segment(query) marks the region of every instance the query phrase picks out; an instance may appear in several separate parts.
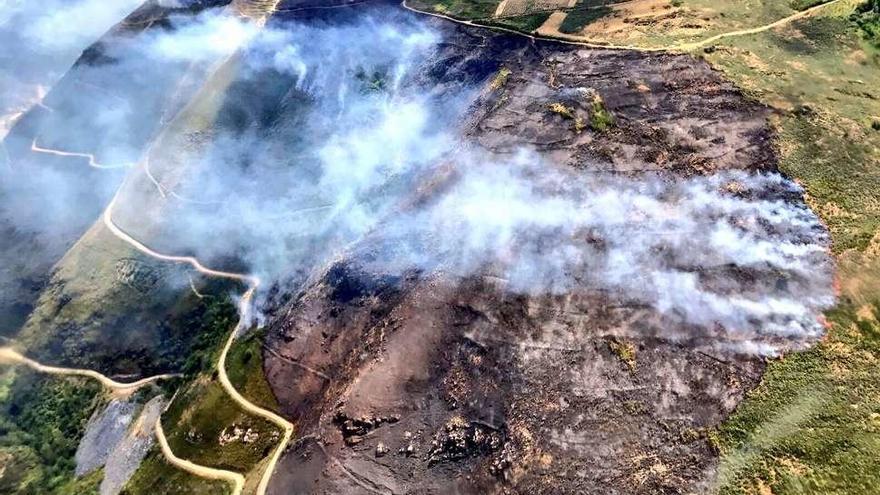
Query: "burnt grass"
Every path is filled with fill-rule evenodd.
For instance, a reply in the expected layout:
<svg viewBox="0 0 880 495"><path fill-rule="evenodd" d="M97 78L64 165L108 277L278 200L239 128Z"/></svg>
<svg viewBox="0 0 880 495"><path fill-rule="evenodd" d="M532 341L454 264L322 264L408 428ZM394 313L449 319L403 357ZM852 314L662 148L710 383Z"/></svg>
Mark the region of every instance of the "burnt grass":
<svg viewBox="0 0 880 495"><path fill-rule="evenodd" d="M268 493L682 493L707 491L715 482L719 454L712 433L759 381L765 366L761 359L706 349L697 341L664 338L673 325L647 306L629 304L601 291L575 290L564 296L514 294L490 272L463 277L427 270L389 277L380 269L382 238L367 237L341 260L313 275L306 286L283 298L268 324L263 356L267 378L283 414L297 424L299 438L281 459ZM665 177L669 180L729 169L775 171L777 162L765 108L746 97L703 62L687 56L578 49L551 42L537 42L427 19L445 38L439 50L411 83L438 97L467 85L483 87L458 128L463 139L497 153L508 153L525 144L552 161L589 174ZM600 96L614 123L603 130L575 127L576 118L590 119L591 105L569 98L569 88L590 87ZM562 102L573 115L567 119L546 110L551 103ZM333 14L311 12L309 21L334 22ZM373 7L348 8L339 22ZM437 185L413 199L412 204L426 202Z"/></svg>
<svg viewBox="0 0 880 495"><path fill-rule="evenodd" d="M288 449L273 477L269 493L675 493L702 492L714 484L719 457L712 433L760 380L765 364L758 358L706 351L695 342L662 338L670 323L647 307L628 304L607 293L575 290L565 296L514 294L492 275L460 277L427 271L387 277L377 266L370 238L325 271L314 273L307 286L278 295L279 306L271 309L265 339L247 342L233 363L266 372L268 391L249 368L238 377L297 424L299 439ZM687 56L579 49L427 19L445 37L436 56L422 67L413 84L439 99L463 87L482 86L459 129L462 139L501 154L526 144L554 162L582 172L631 176L660 175L670 180L732 168L773 172L777 165L765 108L748 99L702 62ZM74 347L73 363L97 360L101 369L129 373L182 369L192 376L207 371L236 316L229 301L199 302L188 297L166 326L158 329L160 346L125 355L108 340L101 349ZM272 100L290 95L242 91L233 98L244 111L223 113L229 127L267 126L287 116ZM217 438L217 413L235 415L217 390L191 402L203 440ZM591 107L571 98L565 88L590 87L599 94L614 124L602 129L577 129L577 118L591 119ZM278 16L323 23L350 22L376 6L283 12ZM254 451L231 452L220 464L244 470L268 452L269 443ZM553 102L565 103L573 118L563 118L545 110ZM497 89L489 86L502 67L509 72ZM189 454L211 456L210 448L200 444ZM80 332L74 328L64 339L78 343ZM138 11L145 24L152 23L152 11ZM61 355L62 349L46 349L46 357ZM188 440L181 435L174 440L184 449ZM262 345L262 360L252 359Z"/></svg>

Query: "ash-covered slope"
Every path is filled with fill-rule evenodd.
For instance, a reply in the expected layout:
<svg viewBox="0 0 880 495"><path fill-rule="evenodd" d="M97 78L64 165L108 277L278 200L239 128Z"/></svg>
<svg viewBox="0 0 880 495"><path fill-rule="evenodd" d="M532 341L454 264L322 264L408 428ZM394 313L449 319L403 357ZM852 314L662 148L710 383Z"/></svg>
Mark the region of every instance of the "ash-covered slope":
<svg viewBox="0 0 880 495"><path fill-rule="evenodd" d="M830 272L822 229L803 206L796 186L759 174L776 170L765 109L748 100L704 64L686 56L583 50L436 23L443 37L438 50L414 77L419 92L442 94L457 85L481 87L461 122L458 138L512 164L496 168L474 159L464 167L440 165L425 172L411 195L398 203L401 215L437 207L458 230L434 229L430 213L399 224L392 215L312 278L302 291L271 316L264 353L265 371L285 415L297 424L299 437L277 468L269 493L689 493L707 491L713 482L716 456L706 432L725 418L760 378L764 365L759 354L809 345L822 331L816 315L830 299ZM802 246L786 266L765 254ZM614 117L607 129L593 122L599 104ZM536 152L518 172L516 154L524 144ZM574 201L547 202L545 194L573 195ZM496 216L521 228L489 228ZM768 252L756 255L737 251L749 243ZM726 226L739 223L737 234L725 239ZM459 187L484 172L478 187ZM797 316L786 308L803 296ZM481 209L472 199L498 202Z"/></svg>
<svg viewBox="0 0 880 495"><path fill-rule="evenodd" d="M715 455L704 433L723 419L758 381L762 367L760 359L705 351L653 337L616 337L635 330L651 310L618 304L601 294L586 293L557 297L527 297L506 292L504 283L490 277L408 276L395 280L373 278L366 267L339 264L316 286L301 297L275 330L265 352L267 375L286 413L298 421L300 437L276 472L271 493L489 493L510 489L515 493L643 493L699 491L710 481Z"/></svg>

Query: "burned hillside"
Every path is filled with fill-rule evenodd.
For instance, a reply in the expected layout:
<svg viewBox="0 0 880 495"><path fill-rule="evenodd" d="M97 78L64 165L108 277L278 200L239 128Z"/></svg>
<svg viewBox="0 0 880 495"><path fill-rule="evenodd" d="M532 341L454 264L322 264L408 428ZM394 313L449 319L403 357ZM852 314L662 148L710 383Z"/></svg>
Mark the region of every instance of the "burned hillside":
<svg viewBox="0 0 880 495"><path fill-rule="evenodd" d="M299 439L289 448L271 484L269 493L691 493L705 490L714 483L716 454L706 432L721 422L759 381L765 364L760 354L802 347L820 336L818 320L795 324L803 333L781 329L791 321L765 323L752 319L737 329L723 321L699 322L631 290L634 284L611 285L565 271L566 283L525 287L506 264L528 259L515 255L466 269L447 258L401 270L398 255L407 241L383 231L383 224L310 278L304 289L272 313L264 354L266 374L285 415L297 424ZM777 180L751 182L750 175L776 171L766 109L750 101L706 65L689 57L580 49L498 35L479 30L436 24L443 34L435 65L423 68L415 79L428 92L439 95L460 84L479 87L458 129L460 140L496 156L510 157L526 144L544 163L566 169L565 179L670 184L721 174L706 190L716 189L721 201L765 201L769 205L802 204L798 188ZM830 267L821 248L808 255L820 276L818 282L796 271L786 274L763 265L675 259L688 248L660 243L649 252L696 277L702 289L735 299L741 295L808 291L829 280ZM437 203L467 173L438 166L402 209ZM768 236L790 239L794 244L823 246L827 241L820 226L777 225L766 218L758 222ZM576 231L578 244L602 246L608 231L587 227ZM431 231L415 247L433 252ZM526 178L542 173L527 167ZM676 195L661 187L660 197Z"/></svg>

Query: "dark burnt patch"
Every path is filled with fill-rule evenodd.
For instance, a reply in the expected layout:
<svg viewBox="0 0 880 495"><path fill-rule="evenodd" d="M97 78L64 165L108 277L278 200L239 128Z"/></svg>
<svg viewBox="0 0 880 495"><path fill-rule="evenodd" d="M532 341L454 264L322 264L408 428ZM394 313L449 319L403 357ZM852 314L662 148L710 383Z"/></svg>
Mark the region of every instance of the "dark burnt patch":
<svg viewBox="0 0 880 495"><path fill-rule="evenodd" d="M328 270L326 279L331 289L330 296L335 302L343 304L369 297L388 297L393 296L392 292L399 290L400 277L391 275L384 275L373 274L347 263L336 263Z"/></svg>
<svg viewBox="0 0 880 495"><path fill-rule="evenodd" d="M363 437L384 424L392 424L396 423L401 419L397 416L393 415L381 417L377 416L363 416L356 418L349 418L343 411L339 410L333 417L332 423L337 426L346 444L350 446L357 445L363 441Z"/></svg>
<svg viewBox="0 0 880 495"><path fill-rule="evenodd" d="M569 294L517 294L487 268L485 273L462 276L445 273L439 265L410 275L374 254L393 250L394 239L371 234L281 310L271 326L266 364L268 378L284 410L313 441L292 447L279 466L270 493L285 493L307 480L312 493L631 493L640 494L701 492L710 485L716 458L707 433L728 415L760 377L764 363L758 358L708 350L720 330L686 327L623 295L593 287L575 287ZM529 146L549 161L591 174L649 175L669 180L731 168L772 172L776 165L766 109L746 98L704 63L687 56L584 49L429 20L444 39L408 84L438 100L467 87L475 94L458 126L463 140L501 156ZM425 204L455 178L441 167L420 178L403 210ZM700 281L722 292L730 276L745 286L766 283L750 272L721 266ZM596 101L613 116L613 125L603 128L589 125ZM602 250L603 240L586 232L584 242ZM315 446L320 444L321 472L316 475ZM502 68L510 73L495 82Z"/></svg>

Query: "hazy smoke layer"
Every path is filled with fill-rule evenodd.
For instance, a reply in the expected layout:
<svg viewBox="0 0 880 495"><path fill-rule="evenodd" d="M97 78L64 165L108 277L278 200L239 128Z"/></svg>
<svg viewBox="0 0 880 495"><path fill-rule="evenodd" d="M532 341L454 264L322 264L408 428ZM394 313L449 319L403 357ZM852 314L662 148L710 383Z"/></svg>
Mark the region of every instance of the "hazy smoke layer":
<svg viewBox="0 0 880 495"><path fill-rule="evenodd" d="M177 191L188 214L181 216L172 236L180 242L180 249L196 249L207 258L234 252L244 257L253 270L268 279L277 279L305 265L309 266L370 231L410 193L419 173L432 166L453 148L453 137L449 130L469 100L462 93L443 107L409 82L439 42L438 35L402 16L387 22L365 19L356 25L320 28L297 25L286 30L272 29L253 40L244 61L242 86L237 94L247 101L253 92L272 93L267 86L280 85L280 103L268 110L261 108L262 102L252 100L249 107L236 99L225 112L246 114L244 127L232 121L218 134L204 158L190 167L189 178ZM373 40L364 44L345 40ZM278 82L272 75L287 76Z"/></svg>
<svg viewBox="0 0 880 495"><path fill-rule="evenodd" d="M0 10L0 39L4 48L0 54L0 113L10 111L0 126L0 287L0 332L13 332L35 300L51 267L96 219L161 127L170 122L205 79L210 66L239 48L255 31L213 8L195 17L197 8L224 3L220 1L131 1L51 0L47 2L6 2ZM130 25L104 33L142 3L146 5L132 17ZM237 38L225 32L241 33ZM15 125L8 135L6 127Z"/></svg>
<svg viewBox="0 0 880 495"><path fill-rule="evenodd" d="M815 217L806 207L791 201L802 193L797 186L777 175L749 175L740 171L675 181L668 178L648 177L637 179L604 178L557 170L527 153L510 162L468 167L455 187L428 211L415 216L413 224L421 242L409 253L440 253L444 264L468 272L493 264L515 290L531 293L561 293L585 289L606 290L617 300L646 303L675 321L707 328L719 326L728 331L799 339L819 336L823 330L817 316L834 301L830 286L832 269L827 252L827 237Z"/></svg>
<svg viewBox="0 0 880 495"><path fill-rule="evenodd" d="M675 180L666 175L629 179L560 169L528 151L503 159L459 142L456 127L476 88L463 88L438 100L417 82L429 66L440 36L407 19L364 20L356 24L319 28L297 25L261 34L249 45L246 77L259 84L273 81L266 73L286 73L289 87L269 126L250 125L221 133L180 194L211 206L189 205L174 231L182 246L208 257L237 252L255 272L271 280L326 260L356 241L380 243L378 269L393 272L414 268L446 270L457 274L488 273L508 279L510 290L534 294L601 289L616 300L652 306L669 321L735 336L782 337L798 342L821 335L820 313L834 302L826 234L814 215L800 202L801 189L780 176L730 172L708 177ZM414 192L434 180L445 183L434 192ZM773 353L775 346L746 345L743 349Z"/></svg>
<svg viewBox="0 0 880 495"><path fill-rule="evenodd" d="M223 13L223 9L211 9L195 17L187 13L172 14L165 25L142 31L109 35L107 42L92 49L88 60L71 69L70 65L96 39L141 2L58 1L47 4L15 3L11 10L4 10L7 20L0 32L11 48L0 55L0 77L7 77L11 83L0 85L2 89L26 88L30 101L7 99L11 106L37 104L31 119L7 137L0 152L0 215L22 232L32 232L50 240L78 234L94 220L128 172L139 161L145 146L174 116L205 77L198 69L226 58L246 43L257 31L244 22ZM57 89L42 97L50 88L39 84L51 84L70 68ZM64 23L66 27L56 34L55 25Z"/></svg>
<svg viewBox="0 0 880 495"><path fill-rule="evenodd" d="M85 49L128 13L141 4L143 0L117 0L110 2L103 0L49 0L36 2L25 0L7 0L0 5L0 68L0 140L15 117L41 99L46 91L62 76Z"/></svg>
<svg viewBox="0 0 880 495"><path fill-rule="evenodd" d="M833 303L826 235L814 215L801 204L798 187L780 176L731 173L689 179L655 176L631 179L560 169L529 150L505 159L462 142L459 126L480 88L437 83L434 56L442 36L412 19L390 11L387 16L336 25L291 24L258 31L239 20L211 13L167 31L147 32L118 45L114 64L92 69L91 78L111 77L126 66L127 56L170 64L207 64L243 49L238 80L229 90L208 150L188 167L161 211L168 233L163 245L179 252L193 252L207 260L236 255L252 271L272 282L328 261L354 243L376 243L376 269L394 273L409 269L444 270L460 275L486 273L507 279L509 290L532 294L555 294L588 290L606 291L614 300L649 305L670 321L743 340L736 335L810 339L822 333L818 315ZM107 117L124 141L138 119L123 109L124 120ZM53 177L34 186L62 199L70 186ZM87 146L87 139L67 132L65 146ZM771 354L777 347L756 344L752 350ZM69 201L42 212L61 211ZM50 225L32 217L32 224ZM107 156L127 157L126 151Z"/></svg>

